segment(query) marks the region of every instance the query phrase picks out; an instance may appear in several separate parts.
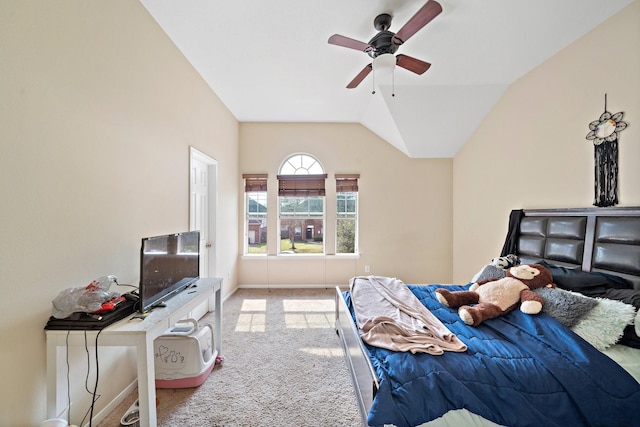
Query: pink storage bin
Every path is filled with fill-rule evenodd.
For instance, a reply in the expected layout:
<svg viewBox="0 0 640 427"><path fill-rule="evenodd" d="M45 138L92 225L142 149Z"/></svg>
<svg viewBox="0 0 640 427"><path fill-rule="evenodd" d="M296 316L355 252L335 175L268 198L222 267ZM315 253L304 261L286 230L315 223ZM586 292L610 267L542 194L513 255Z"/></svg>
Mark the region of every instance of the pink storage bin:
<svg viewBox="0 0 640 427"><path fill-rule="evenodd" d="M200 386L206 380L214 366L217 354L214 345L213 328L208 324L199 325L195 319L188 319L178 323L164 334L156 339L154 343L155 383L157 388L187 388Z"/></svg>

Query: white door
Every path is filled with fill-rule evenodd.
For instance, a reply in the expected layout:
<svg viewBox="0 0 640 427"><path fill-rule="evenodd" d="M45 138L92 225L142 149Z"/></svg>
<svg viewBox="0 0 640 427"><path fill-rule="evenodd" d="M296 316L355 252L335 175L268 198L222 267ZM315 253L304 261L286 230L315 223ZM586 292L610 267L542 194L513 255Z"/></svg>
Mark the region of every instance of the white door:
<svg viewBox="0 0 640 427"><path fill-rule="evenodd" d="M216 268L215 264L216 258L215 238L216 210L216 161L192 147L190 153L190 229L200 231L200 277L215 277Z"/></svg>

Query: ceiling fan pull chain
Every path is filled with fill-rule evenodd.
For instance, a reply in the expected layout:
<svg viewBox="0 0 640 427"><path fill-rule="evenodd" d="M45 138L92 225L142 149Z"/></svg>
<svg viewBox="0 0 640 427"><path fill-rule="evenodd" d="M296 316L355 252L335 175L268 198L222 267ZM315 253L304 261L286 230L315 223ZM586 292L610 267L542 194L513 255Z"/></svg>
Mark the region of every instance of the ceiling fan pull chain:
<svg viewBox="0 0 640 427"><path fill-rule="evenodd" d="M395 70L393 70L392 73L392 97L395 97Z"/></svg>
<svg viewBox="0 0 640 427"><path fill-rule="evenodd" d="M373 70L372 77L372 95L375 94L375 74L376 74L375 70Z"/></svg>

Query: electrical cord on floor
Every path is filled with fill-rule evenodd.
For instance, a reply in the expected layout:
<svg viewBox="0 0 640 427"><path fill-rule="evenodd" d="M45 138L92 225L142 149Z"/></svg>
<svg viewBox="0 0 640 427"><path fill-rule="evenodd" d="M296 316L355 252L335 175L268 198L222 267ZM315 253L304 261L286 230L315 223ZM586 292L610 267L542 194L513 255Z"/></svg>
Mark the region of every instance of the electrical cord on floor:
<svg viewBox="0 0 640 427"><path fill-rule="evenodd" d="M99 376L99 370L98 347L98 339L102 329L96 334L95 343L95 351L96 373L96 378L93 392L91 409L91 413L89 421L89 427L92 427L93 413L96 400L100 397L99 394L96 398Z"/></svg>
<svg viewBox="0 0 640 427"><path fill-rule="evenodd" d="M81 421L80 425L84 425L87 416L89 416L89 427L93 426L92 425L94 408L95 406L95 402L102 396L97 394L97 390L99 377L98 354L98 339L100 334L102 330L99 330L96 335L95 342L96 377L94 386L93 391L89 390L88 382L90 371L90 356L88 347L87 336L87 332L85 329L84 333L85 345L85 350L87 357L87 373L85 377L85 388L86 392L92 396L92 400L91 404L89 408L83 417Z"/></svg>
<svg viewBox="0 0 640 427"><path fill-rule="evenodd" d="M87 340L87 334L85 330L84 332L85 350L85 352L87 356L87 371L85 377L85 390L89 393L91 393L88 388L88 380L90 371L90 367L89 354ZM85 421L86 418L90 411L90 409L89 408L83 417L80 423L80 425L84 425ZM93 406L93 402L92 405L90 406Z"/></svg>
<svg viewBox="0 0 640 427"><path fill-rule="evenodd" d="M70 373L69 350L69 344L70 330L68 330L66 336L66 342L65 340L66 348L66 355L67 377L66 375L67 383L67 399L68 407L66 419L68 424L70 424L71 411L70 408L71 404L70 383Z"/></svg>

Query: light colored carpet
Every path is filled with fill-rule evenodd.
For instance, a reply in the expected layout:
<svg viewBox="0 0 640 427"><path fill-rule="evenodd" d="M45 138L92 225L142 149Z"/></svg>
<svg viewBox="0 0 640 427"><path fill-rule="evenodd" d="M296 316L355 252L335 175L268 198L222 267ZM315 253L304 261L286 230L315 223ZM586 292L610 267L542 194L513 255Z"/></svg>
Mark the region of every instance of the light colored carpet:
<svg viewBox="0 0 640 427"><path fill-rule="evenodd" d="M223 307L223 338L222 345L223 365L216 367L201 387L184 389L157 389L158 404L158 426L361 426L360 416L339 338L334 329L334 289L240 289L225 301ZM137 389L117 407L98 427L120 426L120 419L137 397ZM213 314L208 314L201 322L214 323Z"/></svg>

